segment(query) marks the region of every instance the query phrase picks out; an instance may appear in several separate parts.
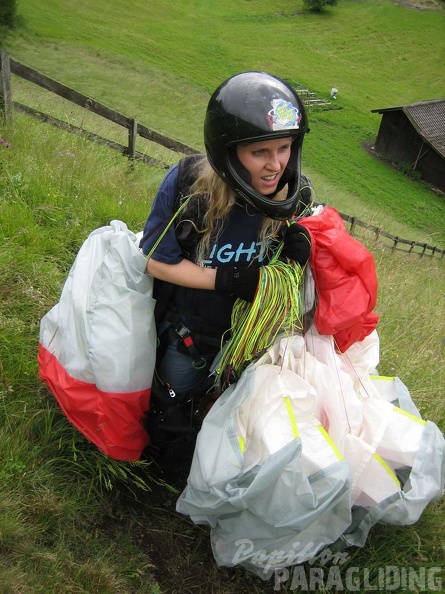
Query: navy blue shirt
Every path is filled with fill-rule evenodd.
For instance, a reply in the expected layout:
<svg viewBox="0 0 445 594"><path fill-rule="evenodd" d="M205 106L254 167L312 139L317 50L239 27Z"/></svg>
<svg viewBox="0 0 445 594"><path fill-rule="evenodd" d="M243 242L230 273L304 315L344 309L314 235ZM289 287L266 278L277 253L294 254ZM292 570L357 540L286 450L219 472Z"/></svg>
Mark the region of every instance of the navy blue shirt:
<svg viewBox="0 0 445 594"><path fill-rule="evenodd" d="M254 266L258 267L267 263L268 259L258 239L264 219L263 215L251 207L236 204L230 212L218 237L211 238L210 252L203 261L204 266L214 268L225 266ZM174 303L181 312L181 316L190 329L211 335L220 336L224 330L230 328L231 313L235 298L222 295L215 291L185 288L177 286L174 297ZM144 227L144 237L141 243L143 254L148 254L171 219L175 212L177 191L178 165L174 165L167 173L156 194L151 211ZM151 256L154 260L169 264L177 264L185 257L178 242L173 223ZM189 258L196 263L196 253Z"/></svg>

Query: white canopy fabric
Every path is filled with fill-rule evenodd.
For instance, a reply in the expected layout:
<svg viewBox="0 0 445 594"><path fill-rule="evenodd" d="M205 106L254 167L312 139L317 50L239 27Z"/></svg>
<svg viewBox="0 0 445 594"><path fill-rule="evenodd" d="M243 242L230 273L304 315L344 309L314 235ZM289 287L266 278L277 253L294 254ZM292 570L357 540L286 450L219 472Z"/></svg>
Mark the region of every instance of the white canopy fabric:
<svg viewBox="0 0 445 594"><path fill-rule="evenodd" d="M322 336L312 327L304 336L280 337L264 356L245 370L237 384L231 385L216 402L205 419L198 437L187 485L177 503L177 510L189 516L196 523L210 526L214 557L220 566L241 565L265 579L276 569L304 562L326 546L363 546L371 527L378 522L402 525L416 523L427 504L443 495L445 471L445 444L443 436L435 424L422 420L404 384L397 378L381 377L375 374L379 356L379 339L376 331L341 355L330 336Z"/></svg>

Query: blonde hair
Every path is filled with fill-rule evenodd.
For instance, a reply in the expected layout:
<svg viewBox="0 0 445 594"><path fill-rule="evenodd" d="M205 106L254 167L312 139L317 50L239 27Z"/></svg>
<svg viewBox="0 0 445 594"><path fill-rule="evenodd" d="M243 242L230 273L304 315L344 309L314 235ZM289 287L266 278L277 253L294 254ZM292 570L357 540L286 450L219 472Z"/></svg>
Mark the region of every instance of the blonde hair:
<svg viewBox="0 0 445 594"><path fill-rule="evenodd" d="M190 202L199 199L203 201L205 208L205 213L203 219L197 223L202 228L196 227L196 220L194 224L196 229L202 236L198 244L198 263L202 265L204 260L210 254L210 239L216 240L222 231L227 217L237 201L236 194L222 178L214 170L206 157L196 163L196 180L192 186ZM261 255L263 256L268 247L269 241L277 238L281 223L265 216L259 233L258 240L263 247Z"/></svg>

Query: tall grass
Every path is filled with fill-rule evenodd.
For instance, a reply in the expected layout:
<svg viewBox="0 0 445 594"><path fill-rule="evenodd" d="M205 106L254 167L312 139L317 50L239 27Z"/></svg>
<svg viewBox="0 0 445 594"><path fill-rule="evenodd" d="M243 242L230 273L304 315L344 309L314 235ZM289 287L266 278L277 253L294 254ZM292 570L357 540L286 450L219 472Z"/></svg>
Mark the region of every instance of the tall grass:
<svg viewBox="0 0 445 594"><path fill-rule="evenodd" d="M109 223L110 218L122 218L139 229L149 207L145 190L161 176L146 167L130 167L122 157L41 125L17 117L10 147L0 153L2 172L0 183L1 208L0 285L0 479L2 486L0 501L0 592L56 593L85 591L106 592L155 592L155 581L148 576L140 588L137 570L147 564L146 556L131 545L125 526L118 539L111 538L114 531L117 495L132 492L139 496L148 488L147 477L151 475L150 461L122 464L103 456L68 423L47 391L37 380L36 354L39 320L57 300L67 273L81 244L91 229Z"/></svg>
<svg viewBox="0 0 445 594"><path fill-rule="evenodd" d="M80 592L155 594L165 592L273 592L273 584L264 584L240 570L225 571L212 565L207 533L173 514L175 494L162 489L161 501L145 489L156 472L150 457L136 466L108 460L71 427L46 389L38 382L36 357L40 318L57 302L64 280L82 242L92 230L120 218L135 232L141 229L164 170L129 161L112 151L15 113L14 131L0 128L1 136L12 146L0 145L0 496L0 593L62 594ZM131 12L125 2L64 3L24 0L18 5L27 27L6 42L14 56L93 97L193 146L201 146L202 115L210 90L229 73L248 67L267 68L323 93L334 77L339 90L339 110L314 114L304 158L320 198L347 213L408 238L445 241L443 198L362 153L361 142L371 139L377 125L368 110L439 94L443 14L408 12L390 2L342 2L321 19L300 13L300 2L275 2L175 3L134 1ZM376 258L380 286L377 311L380 315L381 374L398 375L408 386L421 413L445 430L443 396L445 383L444 260L392 253L362 236ZM431 504L417 524L410 527L374 527L364 550L351 551L345 567L438 566L445 560L444 501ZM32 99L45 111L52 110L73 120L91 117L38 92ZM428 51L424 37L428 29L428 41L435 40L438 52ZM393 83L390 74L396 63L401 85ZM14 91L27 94L29 88L14 80ZM378 43L366 49L363 39L368 35ZM162 154L171 163L175 155Z"/></svg>

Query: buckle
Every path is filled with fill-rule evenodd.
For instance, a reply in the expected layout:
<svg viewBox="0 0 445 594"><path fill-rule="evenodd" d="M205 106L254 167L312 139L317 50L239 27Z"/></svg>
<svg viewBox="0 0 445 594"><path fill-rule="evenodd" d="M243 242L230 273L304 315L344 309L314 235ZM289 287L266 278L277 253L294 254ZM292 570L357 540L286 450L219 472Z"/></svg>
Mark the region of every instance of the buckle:
<svg viewBox="0 0 445 594"><path fill-rule="evenodd" d="M176 327L175 326L175 331L179 336L182 340L183 339L190 335L190 331L189 328L182 324L180 326Z"/></svg>
<svg viewBox="0 0 445 594"><path fill-rule="evenodd" d="M192 367L198 370L205 368L206 364L206 360L200 356L199 352L195 345L189 328L182 324L181 324L173 328L187 349L192 359Z"/></svg>

